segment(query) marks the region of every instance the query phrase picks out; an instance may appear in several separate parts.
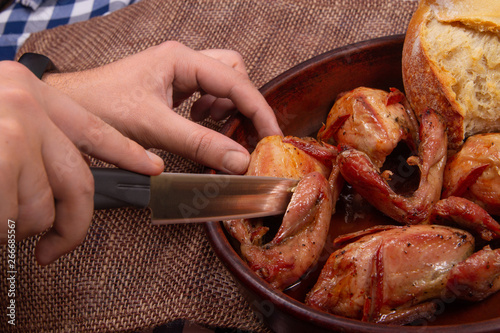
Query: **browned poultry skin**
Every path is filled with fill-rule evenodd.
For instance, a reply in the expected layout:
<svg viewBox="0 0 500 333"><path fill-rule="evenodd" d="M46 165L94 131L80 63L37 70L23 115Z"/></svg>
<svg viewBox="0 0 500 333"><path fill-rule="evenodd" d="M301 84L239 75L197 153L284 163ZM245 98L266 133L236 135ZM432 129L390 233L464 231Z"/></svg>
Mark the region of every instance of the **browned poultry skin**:
<svg viewBox="0 0 500 333"><path fill-rule="evenodd" d="M263 244L263 238L269 229L258 219L225 221L224 224L229 233L240 242L241 255L247 262L250 268L277 289L283 289L295 282L312 266L316 263L323 248L328 234L332 212L340 191L339 173L337 167L331 164L336 158L337 150L333 147L321 144L313 139L303 139L292 137L271 136L261 140L252 154L247 176L260 176L286 177L300 180L277 233L269 243Z"/></svg>
<svg viewBox="0 0 500 333"><path fill-rule="evenodd" d="M500 289L500 249L492 250L488 245L486 247L474 254L465 261L452 268L450 272L447 284L447 288L457 297L471 301L480 301L489 296Z"/></svg>
<svg viewBox="0 0 500 333"><path fill-rule="evenodd" d="M316 263L325 244L331 218L332 202L331 192L327 180L320 174L315 172L307 175L301 180L284 216L282 225L272 241L264 245L252 243L242 243L241 248L242 256L246 259L250 268L277 289L283 289L297 281L310 267Z"/></svg>
<svg viewBox="0 0 500 333"><path fill-rule="evenodd" d="M416 224L425 222L429 216L431 207L440 199L443 179L443 175L447 154L447 143L444 125L434 111L430 110L421 116L419 156L413 156L408 159L409 164L417 165L420 170L420 180L418 188L411 196L406 196L396 193L389 185L386 179L387 174L381 174L378 168L366 154L356 149L347 149L339 154L337 162L343 177L358 193L379 210L400 223L409 224Z"/></svg>
<svg viewBox="0 0 500 333"><path fill-rule="evenodd" d="M489 241L500 238L500 225L480 206L464 198L451 196L437 202L431 209L431 214L429 219L431 223L445 224L446 226L449 222L453 222L462 228L473 232L484 240Z"/></svg>
<svg viewBox="0 0 500 333"><path fill-rule="evenodd" d="M491 214L500 216L500 134L498 133L476 135L468 138L458 153L453 156L447 164L444 176L443 193L443 197L454 196L462 196L478 204Z"/></svg>
<svg viewBox="0 0 500 333"><path fill-rule="evenodd" d="M303 139L287 137L274 136L270 136L264 138L259 142L251 156L251 158L246 175L257 176L262 176L281 177L295 179L300 179L307 174L315 171L320 173L327 178L331 172L330 168L319 160L313 157L307 152L299 148L290 142L297 141L302 141L304 145L317 145L318 149L322 149L324 147L317 142L313 143L308 139ZM335 158L334 153L331 158Z"/></svg>
<svg viewBox="0 0 500 333"><path fill-rule="evenodd" d="M354 148L367 154L377 168L381 168L386 158L402 140L406 141L411 148L415 148L415 142L418 124L415 118L407 105L406 99L402 93L395 89L390 93L381 90L363 87L359 87L342 95L335 103L328 115L327 122L320 130L318 134L318 139L327 142Z"/></svg>
<svg viewBox="0 0 500 333"><path fill-rule="evenodd" d="M323 269L317 283L307 296L306 303L317 309L342 316L376 322L387 322L389 318L397 319L399 325L426 315L424 311L431 311L433 306L426 306L424 302L441 296L446 290L449 274L453 267L470 256L474 249L474 239L468 232L444 226L418 225L417 226L397 227L372 234L367 230L367 235L335 252L331 255ZM360 237L359 233L354 237Z"/></svg>

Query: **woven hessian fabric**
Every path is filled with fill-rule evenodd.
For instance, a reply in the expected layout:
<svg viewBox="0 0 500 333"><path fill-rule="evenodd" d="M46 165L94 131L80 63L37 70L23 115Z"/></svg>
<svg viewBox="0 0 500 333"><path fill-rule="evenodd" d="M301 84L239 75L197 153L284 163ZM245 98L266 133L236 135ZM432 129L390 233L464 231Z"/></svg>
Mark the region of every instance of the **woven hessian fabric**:
<svg viewBox="0 0 500 333"><path fill-rule="evenodd" d="M232 278L213 252L205 234L204 227L198 224L184 225L152 226L146 210L124 209L96 213L86 239L76 250L46 267L38 266L33 256L37 237L19 242L17 257L16 330L27 332L141 331L181 318L207 326L264 332L268 330L246 302ZM329 50L352 43L383 36L404 33L417 4L417 0L351 0L325 1L303 0L265 0L232 1L210 0L145 0L107 16L34 34L18 53L37 52L49 56L61 71L81 70L108 63L168 40L176 40L194 49L223 48L239 51L245 60L251 80L258 86L299 63ZM202 166L160 151L170 172L203 172ZM6 247L1 250L1 308L5 314L7 287L6 278L7 266ZM5 315L1 315L0 332L10 329ZM189 114L189 102L176 111L185 116ZM205 125L217 130L222 124L204 121Z"/></svg>

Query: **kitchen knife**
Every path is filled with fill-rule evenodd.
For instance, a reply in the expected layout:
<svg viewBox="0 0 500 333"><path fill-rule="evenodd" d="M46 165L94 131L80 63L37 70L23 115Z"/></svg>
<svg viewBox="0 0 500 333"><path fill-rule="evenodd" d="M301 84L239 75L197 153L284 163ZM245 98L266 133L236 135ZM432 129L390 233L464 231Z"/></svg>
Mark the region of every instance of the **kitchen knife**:
<svg viewBox="0 0 500 333"><path fill-rule="evenodd" d="M147 176L120 169L106 168L91 168L95 184L94 209L118 208L131 206L151 209L153 224L162 224L215 221L277 215L285 212L295 187L299 181L285 178L233 175L211 174L165 173L156 176Z"/></svg>

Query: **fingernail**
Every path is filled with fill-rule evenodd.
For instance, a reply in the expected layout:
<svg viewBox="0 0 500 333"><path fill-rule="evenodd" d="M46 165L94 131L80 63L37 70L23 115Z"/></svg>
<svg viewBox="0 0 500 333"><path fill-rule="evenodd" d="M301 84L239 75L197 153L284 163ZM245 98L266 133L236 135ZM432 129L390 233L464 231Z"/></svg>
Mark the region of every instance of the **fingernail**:
<svg viewBox="0 0 500 333"><path fill-rule="evenodd" d="M225 172L235 174L243 174L247 170L249 162L250 157L248 153L244 153L240 151L227 151L222 160L222 166Z"/></svg>
<svg viewBox="0 0 500 333"><path fill-rule="evenodd" d="M163 167L164 163L163 159L159 156L150 151L146 150L146 153L151 161L155 164Z"/></svg>

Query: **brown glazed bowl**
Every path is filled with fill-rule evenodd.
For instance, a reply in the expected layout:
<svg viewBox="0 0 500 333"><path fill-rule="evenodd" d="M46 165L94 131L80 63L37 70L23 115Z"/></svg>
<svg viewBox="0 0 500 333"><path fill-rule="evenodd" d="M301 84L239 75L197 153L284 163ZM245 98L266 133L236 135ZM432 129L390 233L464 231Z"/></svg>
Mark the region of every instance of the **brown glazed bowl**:
<svg viewBox="0 0 500 333"><path fill-rule="evenodd" d="M304 62L280 75L262 87L261 91L276 113L284 134L298 136L315 135L324 121L338 93L361 86L365 86L387 90L391 87L395 87L403 91L401 72L401 58L404 36L396 35L359 43L333 50ZM500 293L476 304L456 304L447 299L437 300L438 314L417 326L395 326L367 323L329 314L314 310L286 293L276 290L250 270L238 254L239 245L228 235L220 222L208 222L206 226L209 239L215 252L234 277L244 295L257 314L269 328L277 332L402 332L500 332ZM239 114L228 120L222 132L251 150L256 146L258 138L251 122Z"/></svg>

